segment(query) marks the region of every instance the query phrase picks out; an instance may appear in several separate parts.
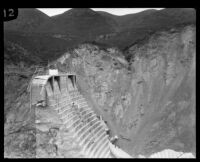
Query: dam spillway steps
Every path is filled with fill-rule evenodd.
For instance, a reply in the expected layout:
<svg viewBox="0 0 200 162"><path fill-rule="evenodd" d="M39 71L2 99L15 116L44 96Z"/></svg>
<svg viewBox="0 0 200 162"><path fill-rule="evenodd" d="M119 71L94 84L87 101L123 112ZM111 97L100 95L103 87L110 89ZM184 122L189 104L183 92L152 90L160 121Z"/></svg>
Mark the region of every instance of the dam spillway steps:
<svg viewBox="0 0 200 162"><path fill-rule="evenodd" d="M109 140L107 134L106 136L106 131L97 115L94 111L88 104L87 100L83 96L78 90L75 84L76 76L70 74L70 76L64 75L42 75L34 77L32 82L30 91L32 99L31 100L31 105L37 104L38 105L46 106L55 112L64 127L63 128L67 129L72 132L73 136L82 148L83 153L86 157L95 158L104 157L106 158L110 156L109 149L109 145L107 144Z"/></svg>

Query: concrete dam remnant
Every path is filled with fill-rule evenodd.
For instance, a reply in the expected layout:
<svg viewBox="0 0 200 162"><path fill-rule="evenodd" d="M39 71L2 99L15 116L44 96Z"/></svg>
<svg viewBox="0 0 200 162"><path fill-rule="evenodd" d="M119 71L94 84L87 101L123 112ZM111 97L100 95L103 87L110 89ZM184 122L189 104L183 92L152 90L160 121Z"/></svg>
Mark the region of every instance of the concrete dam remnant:
<svg viewBox="0 0 200 162"><path fill-rule="evenodd" d="M115 153L110 154L114 147L114 144L111 150L110 146L113 144L109 140L109 135L106 133L109 129L102 119L98 117L98 116L88 104L86 100L78 90L76 83L76 73L59 73L55 71L53 73L49 70L49 74L39 75L35 76L32 80L30 86L30 102L32 106L40 107L41 109L52 110L55 112L55 115L58 115L62 123L68 130L72 132L74 137L78 142L82 149L82 153L88 158L116 158L121 155L115 156ZM121 157L127 158L132 157L126 153L125 153ZM125 151L118 148L118 154Z"/></svg>

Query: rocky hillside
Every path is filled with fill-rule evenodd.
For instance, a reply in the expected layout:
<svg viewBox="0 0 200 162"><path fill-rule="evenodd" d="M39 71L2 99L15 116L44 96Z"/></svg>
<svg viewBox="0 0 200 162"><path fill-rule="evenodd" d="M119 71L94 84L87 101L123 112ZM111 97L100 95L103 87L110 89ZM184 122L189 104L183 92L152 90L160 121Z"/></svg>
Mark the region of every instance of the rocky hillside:
<svg viewBox="0 0 200 162"><path fill-rule="evenodd" d="M172 149L177 151L190 152L195 153L196 144L195 141L195 129L196 125L195 116L195 87L196 39L195 41L196 30L195 26L184 26L186 27L175 28L161 32L157 32L147 39L134 45L127 49L126 53L131 55L129 62L125 59L122 52L114 48L102 49L97 46L89 44L82 45L72 51L65 54L55 64L61 71L75 70L78 75L78 84L81 91L90 101L97 112L103 115L104 119L108 121L113 134L117 134L120 138L117 144L134 156L140 154L147 156L153 153L166 149Z"/></svg>

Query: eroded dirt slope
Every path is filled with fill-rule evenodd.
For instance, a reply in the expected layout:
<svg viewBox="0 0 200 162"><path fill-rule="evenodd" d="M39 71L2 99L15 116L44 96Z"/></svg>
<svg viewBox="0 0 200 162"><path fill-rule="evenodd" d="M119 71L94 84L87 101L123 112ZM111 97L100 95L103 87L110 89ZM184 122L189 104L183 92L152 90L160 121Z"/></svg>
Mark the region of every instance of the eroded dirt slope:
<svg viewBox="0 0 200 162"><path fill-rule="evenodd" d="M102 49L96 46L89 44L84 44L73 50L64 54L60 59L54 62L61 71L76 71L78 78L78 84L80 89L98 114L102 114L104 118L108 123L112 130L112 134L117 134L119 137L118 145L133 155L143 154L145 156L167 148L179 151L192 152L195 154L196 141L195 130L196 123L195 118L195 103L196 57L196 26L185 26L166 31L158 32L146 39L137 43L129 48L123 53L114 48Z"/></svg>

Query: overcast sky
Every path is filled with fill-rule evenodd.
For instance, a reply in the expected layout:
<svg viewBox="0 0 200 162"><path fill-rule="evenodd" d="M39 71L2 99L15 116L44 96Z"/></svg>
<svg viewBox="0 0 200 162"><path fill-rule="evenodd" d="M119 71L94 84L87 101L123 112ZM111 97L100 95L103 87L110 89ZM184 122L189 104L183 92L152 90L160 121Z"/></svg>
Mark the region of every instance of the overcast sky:
<svg viewBox="0 0 200 162"><path fill-rule="evenodd" d="M157 9L159 10L163 8L91 8L92 10L97 11L103 11L116 15L122 15L134 13L140 12L148 9ZM60 14L72 8L37 8L41 11L50 16L51 16L55 15Z"/></svg>

